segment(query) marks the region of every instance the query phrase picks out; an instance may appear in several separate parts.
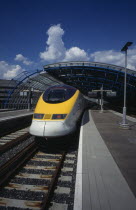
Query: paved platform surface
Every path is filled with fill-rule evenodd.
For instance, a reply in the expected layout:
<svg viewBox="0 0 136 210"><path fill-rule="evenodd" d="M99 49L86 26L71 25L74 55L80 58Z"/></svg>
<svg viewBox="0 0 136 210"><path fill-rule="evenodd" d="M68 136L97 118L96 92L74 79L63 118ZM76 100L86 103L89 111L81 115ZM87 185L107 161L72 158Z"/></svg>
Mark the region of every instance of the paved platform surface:
<svg viewBox="0 0 136 210"><path fill-rule="evenodd" d="M20 110L8 111L0 112L0 121L6 120L18 117L25 116L33 114L33 112L26 109L22 110Z"/></svg>
<svg viewBox="0 0 136 210"><path fill-rule="evenodd" d="M83 118L80 134L78 160L76 182L75 199L74 210L117 210L136 210L136 143L136 124L135 120L129 121L131 130L124 130L119 127L119 122L120 124L122 118L115 113L114 112L106 111L103 113L98 112L100 111L93 110L86 112Z"/></svg>

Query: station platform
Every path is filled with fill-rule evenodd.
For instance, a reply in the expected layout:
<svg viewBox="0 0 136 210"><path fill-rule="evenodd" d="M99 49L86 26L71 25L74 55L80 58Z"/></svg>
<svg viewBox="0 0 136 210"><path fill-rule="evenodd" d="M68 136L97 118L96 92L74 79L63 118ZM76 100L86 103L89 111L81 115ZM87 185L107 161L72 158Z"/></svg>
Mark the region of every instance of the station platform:
<svg viewBox="0 0 136 210"><path fill-rule="evenodd" d="M127 130L120 128L119 124L122 120L121 114L108 110L107 110L102 113L98 110L89 110L84 113L80 133L77 169L75 191L74 210L136 210L136 119L128 117L128 122L130 125L130 130Z"/></svg>
<svg viewBox="0 0 136 210"><path fill-rule="evenodd" d="M25 116L31 115L34 113L30 110L25 109L21 110L7 111L9 110L5 111L4 109L3 113L1 110L0 115L0 121L4 121L9 120L15 118L17 118Z"/></svg>
<svg viewBox="0 0 136 210"><path fill-rule="evenodd" d="M8 134L12 131L17 130L24 127L30 126L32 120L32 116L33 112L26 109L22 110L18 110L12 111L0 112L0 137L1 137Z"/></svg>

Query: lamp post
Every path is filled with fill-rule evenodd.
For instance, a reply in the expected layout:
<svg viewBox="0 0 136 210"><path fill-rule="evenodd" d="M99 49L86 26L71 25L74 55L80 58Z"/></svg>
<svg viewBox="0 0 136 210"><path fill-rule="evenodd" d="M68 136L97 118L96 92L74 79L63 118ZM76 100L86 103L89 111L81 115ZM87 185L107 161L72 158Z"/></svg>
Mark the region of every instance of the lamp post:
<svg viewBox="0 0 136 210"><path fill-rule="evenodd" d="M132 42L127 42L121 50L121 51L125 51L125 68L124 83L124 102L123 113L123 117L121 125L122 128L128 129L129 127L128 123L126 121L126 79L127 73L126 75L127 67L127 53L128 47L132 45Z"/></svg>

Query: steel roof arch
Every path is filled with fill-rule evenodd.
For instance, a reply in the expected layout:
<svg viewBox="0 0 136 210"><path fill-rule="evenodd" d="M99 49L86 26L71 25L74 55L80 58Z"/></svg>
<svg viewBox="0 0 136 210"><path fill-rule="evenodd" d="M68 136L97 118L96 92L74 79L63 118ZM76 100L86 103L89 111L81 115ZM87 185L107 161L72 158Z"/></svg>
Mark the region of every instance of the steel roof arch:
<svg viewBox="0 0 136 210"><path fill-rule="evenodd" d="M113 90L118 92L118 94L122 95L123 93L124 81L124 76L125 68L120 66L109 64L96 62L82 61L71 61L69 62L63 62L45 65L44 70L46 71L51 75L67 84L74 86L81 90L84 93L91 90L96 88L97 89L101 87L103 84L105 89L110 88ZM136 71L127 68L127 91L131 90L135 91L136 89ZM88 82L91 85L87 85L87 80ZM92 77L92 80L89 78Z"/></svg>
<svg viewBox="0 0 136 210"><path fill-rule="evenodd" d="M85 94L95 89L100 89L103 84L104 89L111 89L117 92L118 95L122 96L124 89L124 76L125 68L120 66L109 64L96 62L82 61L71 61L69 62L62 62L51 64L45 65L43 70L25 71L18 75L13 80L17 82L15 86L9 93L4 105L18 101L23 100L17 96L19 96L19 91L23 91L27 89L32 88L40 91L44 91L48 86L58 84L64 83L75 87ZM136 71L127 68L127 92L136 92Z"/></svg>

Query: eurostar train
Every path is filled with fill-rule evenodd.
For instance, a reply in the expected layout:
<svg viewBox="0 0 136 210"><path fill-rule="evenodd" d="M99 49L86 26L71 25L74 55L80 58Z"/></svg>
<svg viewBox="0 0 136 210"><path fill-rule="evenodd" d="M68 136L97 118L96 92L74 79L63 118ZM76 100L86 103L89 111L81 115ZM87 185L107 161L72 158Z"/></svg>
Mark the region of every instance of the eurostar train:
<svg viewBox="0 0 136 210"><path fill-rule="evenodd" d="M33 135L35 136L48 138L53 137L58 137L62 136L67 135L75 131L77 123L82 113L85 108L85 104L86 102L83 96L80 92L80 91L73 87L66 85L56 85L58 86L53 86L48 88L41 96L39 99L35 109L32 121L29 132Z"/></svg>

